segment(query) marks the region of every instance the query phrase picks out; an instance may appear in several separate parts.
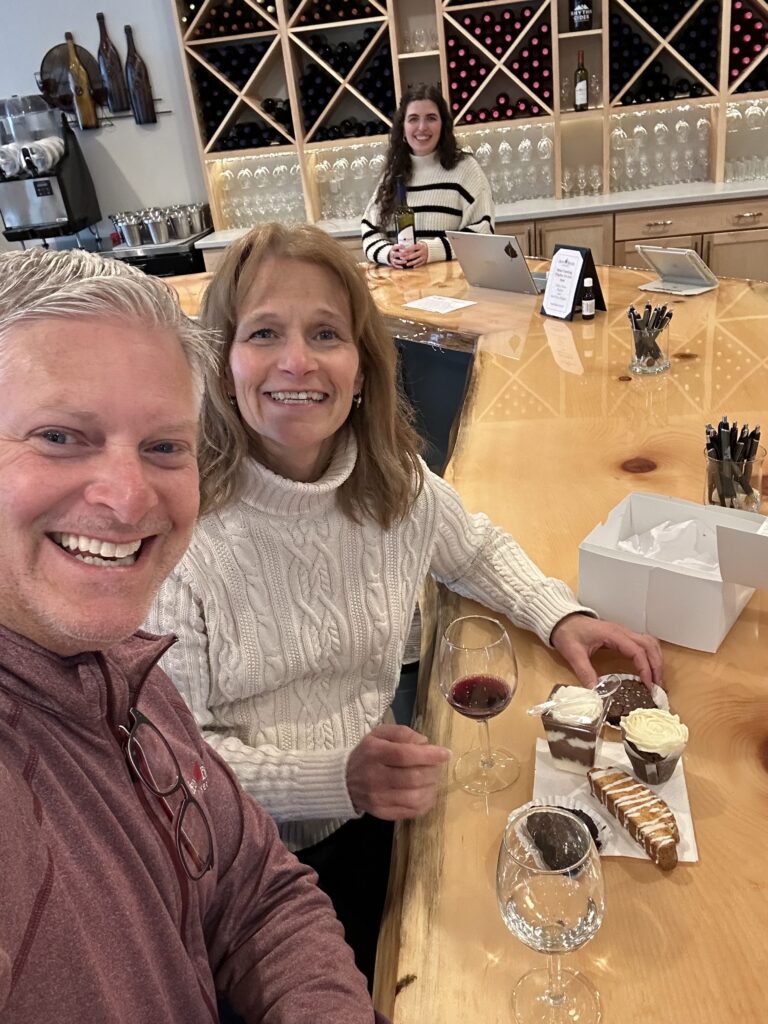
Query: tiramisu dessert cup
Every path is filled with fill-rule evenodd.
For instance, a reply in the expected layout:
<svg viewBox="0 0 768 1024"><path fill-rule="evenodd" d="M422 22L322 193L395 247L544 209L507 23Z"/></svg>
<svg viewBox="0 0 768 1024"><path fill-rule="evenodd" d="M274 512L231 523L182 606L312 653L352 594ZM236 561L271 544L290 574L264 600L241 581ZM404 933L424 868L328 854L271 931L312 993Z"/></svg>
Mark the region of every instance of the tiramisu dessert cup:
<svg viewBox="0 0 768 1024"><path fill-rule="evenodd" d="M552 708L541 716L552 759L556 767L573 773L584 774L594 765L597 741L604 719L606 704L597 692L582 687L557 685L550 694L549 700L557 702Z"/></svg>
<svg viewBox="0 0 768 1024"><path fill-rule="evenodd" d="M653 784L664 783L670 779L688 740L688 728L680 722L678 716L662 709L635 709L621 719L621 729L625 752L630 761L634 775L642 782Z"/></svg>

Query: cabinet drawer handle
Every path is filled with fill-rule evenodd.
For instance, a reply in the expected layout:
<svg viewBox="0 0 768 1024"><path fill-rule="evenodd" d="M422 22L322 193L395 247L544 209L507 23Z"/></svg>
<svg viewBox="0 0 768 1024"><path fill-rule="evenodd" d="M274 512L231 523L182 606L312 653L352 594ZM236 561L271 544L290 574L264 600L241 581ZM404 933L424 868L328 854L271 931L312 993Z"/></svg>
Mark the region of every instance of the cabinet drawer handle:
<svg viewBox="0 0 768 1024"><path fill-rule="evenodd" d="M762 211L756 211L752 212L745 212L736 214L736 219L747 219L758 218L762 216Z"/></svg>
<svg viewBox="0 0 768 1024"><path fill-rule="evenodd" d="M672 220L659 220L657 221L647 222L646 225L647 228L661 227L671 226L673 222Z"/></svg>

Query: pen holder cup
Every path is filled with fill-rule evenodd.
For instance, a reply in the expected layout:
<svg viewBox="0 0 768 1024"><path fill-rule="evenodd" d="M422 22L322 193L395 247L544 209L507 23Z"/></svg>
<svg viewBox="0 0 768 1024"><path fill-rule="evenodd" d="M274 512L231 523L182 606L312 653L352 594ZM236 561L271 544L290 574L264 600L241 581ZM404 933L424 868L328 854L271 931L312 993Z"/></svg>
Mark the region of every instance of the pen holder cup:
<svg viewBox="0 0 768 1024"><path fill-rule="evenodd" d="M631 372L637 374L658 374L668 370L670 365L669 354L669 327L666 326L660 330L631 328L632 342L632 356L629 366Z"/></svg>
<svg viewBox="0 0 768 1024"><path fill-rule="evenodd" d="M766 451L765 447L759 446L754 459L736 461L728 459L713 459L705 448L706 470L703 503L753 512L760 512L762 496L761 492Z"/></svg>

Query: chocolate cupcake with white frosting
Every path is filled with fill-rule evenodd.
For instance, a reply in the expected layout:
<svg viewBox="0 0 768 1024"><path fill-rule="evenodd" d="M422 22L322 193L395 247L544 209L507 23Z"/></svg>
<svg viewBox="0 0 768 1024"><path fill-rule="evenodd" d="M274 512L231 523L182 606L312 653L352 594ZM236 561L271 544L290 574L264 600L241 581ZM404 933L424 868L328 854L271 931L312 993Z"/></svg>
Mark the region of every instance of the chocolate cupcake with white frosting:
<svg viewBox="0 0 768 1024"><path fill-rule="evenodd" d="M635 709L621 719L621 728L625 751L630 761L634 775L642 782L653 784L666 782L671 777L688 740L688 728L680 722L678 716L662 709Z"/></svg>

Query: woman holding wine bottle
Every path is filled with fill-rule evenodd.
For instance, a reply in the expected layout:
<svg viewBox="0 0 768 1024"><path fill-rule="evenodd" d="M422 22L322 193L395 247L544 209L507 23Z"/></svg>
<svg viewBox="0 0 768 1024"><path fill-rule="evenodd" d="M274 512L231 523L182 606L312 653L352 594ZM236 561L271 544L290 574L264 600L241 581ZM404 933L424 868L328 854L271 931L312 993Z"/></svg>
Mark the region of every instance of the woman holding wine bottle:
<svg viewBox="0 0 768 1024"><path fill-rule="evenodd" d="M545 577L512 539L481 514L468 514L455 491L421 462L410 416L398 390L395 346L350 253L317 227L272 224L253 230L229 248L204 297L201 319L217 339L203 407L201 474L202 515L188 552L160 590L147 626L155 632L175 632L179 639L162 661L209 741L230 764L246 790L272 813L287 845L312 866L333 901L361 969L372 978L378 928L387 882L392 820L419 816L434 804L440 771L449 753L412 728L392 724L389 712L421 583L428 574L504 614L560 651L584 685L597 681L588 656L603 645L629 656L648 685L660 679L660 656L657 641L592 617L563 582Z"/></svg>
<svg viewBox="0 0 768 1024"><path fill-rule="evenodd" d="M394 115L385 168L380 182L363 215L362 234L364 252L369 261L404 269L453 258L453 252L446 235L447 230L462 230L493 234L493 202L488 180L474 157L461 151L455 138L451 116L439 90L433 86L425 86L405 94ZM403 200L414 216L414 242L400 240L396 208L403 208Z"/></svg>

